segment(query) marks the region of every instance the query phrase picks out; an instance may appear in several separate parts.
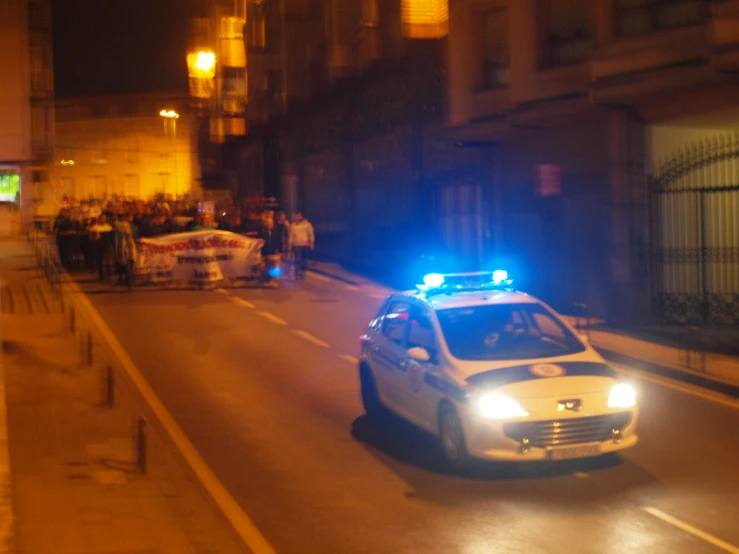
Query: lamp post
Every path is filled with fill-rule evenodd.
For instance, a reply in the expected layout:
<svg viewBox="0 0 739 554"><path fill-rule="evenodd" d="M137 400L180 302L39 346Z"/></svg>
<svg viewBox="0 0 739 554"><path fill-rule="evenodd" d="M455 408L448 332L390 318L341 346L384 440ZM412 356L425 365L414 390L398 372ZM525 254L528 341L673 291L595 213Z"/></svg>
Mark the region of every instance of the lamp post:
<svg viewBox="0 0 739 554"><path fill-rule="evenodd" d="M177 173L177 154L176 131L176 121L179 117L178 113L172 110L161 110L159 115L164 118L164 124L165 138L166 136L166 123L168 119L172 121L173 137L173 162L174 184L174 195L176 200L178 192Z"/></svg>

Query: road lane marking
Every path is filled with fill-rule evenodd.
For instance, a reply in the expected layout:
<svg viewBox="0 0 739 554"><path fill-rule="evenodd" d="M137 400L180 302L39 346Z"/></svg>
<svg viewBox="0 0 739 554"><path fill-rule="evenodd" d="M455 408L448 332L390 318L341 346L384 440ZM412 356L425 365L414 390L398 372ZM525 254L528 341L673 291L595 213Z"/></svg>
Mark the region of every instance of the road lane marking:
<svg viewBox="0 0 739 554"><path fill-rule="evenodd" d="M230 300L234 303L243 307L254 309L255 305L239 297L229 297L229 301Z"/></svg>
<svg viewBox="0 0 739 554"><path fill-rule="evenodd" d="M732 545L722 540L696 528L655 508L645 506L641 509L653 516L688 533L700 538L716 547L732 554L739 554L739 548Z"/></svg>
<svg viewBox="0 0 739 554"><path fill-rule="evenodd" d="M73 291L72 297L76 299L110 349L137 388L139 392L206 490L231 524L247 547L254 554L277 554L274 549L228 491L205 461L158 397L126 351L76 282L68 277L65 281Z"/></svg>
<svg viewBox="0 0 739 554"><path fill-rule="evenodd" d="M359 363L359 359L353 356L345 354L342 354L338 356L340 357L340 358L353 364L357 364Z"/></svg>
<svg viewBox="0 0 739 554"><path fill-rule="evenodd" d="M309 270L310 275L314 278L318 280L328 282L332 280L330 278L315 272Z"/></svg>
<svg viewBox="0 0 739 554"><path fill-rule="evenodd" d="M277 324L285 326L288 325L287 322L269 312L264 311L262 312L258 312L260 316L264 317L264 318Z"/></svg>
<svg viewBox="0 0 739 554"><path fill-rule="evenodd" d="M329 344L306 332L301 330L294 330L293 333L298 336L318 346L325 348L330 348Z"/></svg>
<svg viewBox="0 0 739 554"><path fill-rule="evenodd" d="M585 479L589 478L591 476L587 473L583 472L577 472L573 474L576 478Z"/></svg>
<svg viewBox="0 0 739 554"><path fill-rule="evenodd" d="M643 380L701 398L709 401L727 406L735 409L739 409L739 400L717 392L713 393L707 393L704 389L677 382L666 377L656 376L622 365L624 364L613 364L621 372L632 377Z"/></svg>
<svg viewBox="0 0 739 554"><path fill-rule="evenodd" d="M215 287L214 292L220 294L227 295L229 294L227 290L220 288L216 288Z"/></svg>

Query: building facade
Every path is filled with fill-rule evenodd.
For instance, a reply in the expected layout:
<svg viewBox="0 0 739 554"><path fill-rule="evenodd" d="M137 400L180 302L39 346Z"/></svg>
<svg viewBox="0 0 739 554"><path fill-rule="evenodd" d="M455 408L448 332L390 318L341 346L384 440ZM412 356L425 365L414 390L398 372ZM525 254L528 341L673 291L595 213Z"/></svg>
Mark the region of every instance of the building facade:
<svg viewBox="0 0 739 554"><path fill-rule="evenodd" d="M384 274L400 273L421 253L452 256L458 268L508 267L522 288L542 297L564 313L586 304L591 315L617 324L655 321L737 324L739 320L738 176L739 148L736 141L739 55L739 4L736 0L593 0L585 3L562 0L288 0L248 3L244 28L246 97L244 137L233 141L227 161L234 175L234 193L246 195L279 192L288 211L302 209L316 227L320 253Z"/></svg>
<svg viewBox="0 0 739 554"><path fill-rule="evenodd" d="M52 165L50 184L46 191L43 208L49 215L59 211L65 197L69 199L103 198L114 195L147 199L160 194L174 198L186 195L201 197L195 118L189 111L189 98L187 92L166 94L161 93L90 97L58 100L56 107L56 156Z"/></svg>
<svg viewBox="0 0 739 554"><path fill-rule="evenodd" d="M0 65L3 69L3 83L0 89L0 201L3 212L3 222L0 234L7 234L18 229L18 225L30 227L39 198L38 194L48 182L48 168L53 155L53 125L54 121L53 68L51 29L51 9L49 0L8 0L0 5Z"/></svg>
<svg viewBox="0 0 739 554"><path fill-rule="evenodd" d="M491 142L486 155L495 161L493 171L480 183L497 191L496 213L489 219L494 243L505 256L514 258L531 275L548 275L530 282L542 295L587 303L596 314L614 321L643 322L656 319L670 322L739 323L739 236L733 222L739 217L736 134L739 75L739 3L735 1L670 0L595 0L584 4L559 0L478 1L462 0L450 3L449 54L458 63L450 64L448 134L458 140ZM555 179L541 179L545 168L554 168Z"/></svg>

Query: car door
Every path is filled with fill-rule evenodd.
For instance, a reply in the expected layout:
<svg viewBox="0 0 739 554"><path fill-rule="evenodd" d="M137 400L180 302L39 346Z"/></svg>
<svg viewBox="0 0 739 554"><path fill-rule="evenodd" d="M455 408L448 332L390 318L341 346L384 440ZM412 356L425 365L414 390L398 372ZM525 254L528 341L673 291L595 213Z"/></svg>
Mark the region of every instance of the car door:
<svg viewBox="0 0 739 554"><path fill-rule="evenodd" d="M430 360L424 362L407 358L407 377L404 382L403 393L410 410L413 421L424 428L431 429L436 429L436 415L439 398L437 390L429 386L426 380L427 372L436 375L440 373L438 351L438 342L431 312L426 306L414 304L410 313L406 343L406 351L415 347L424 348L430 355Z"/></svg>
<svg viewBox="0 0 739 554"><path fill-rule="evenodd" d="M404 406L402 388L407 369L405 350L406 336L411 307L410 303L405 300L395 300L390 302L388 309L382 319L378 336L371 348L372 365L375 370L374 375L381 398L391 409L407 417L408 407Z"/></svg>

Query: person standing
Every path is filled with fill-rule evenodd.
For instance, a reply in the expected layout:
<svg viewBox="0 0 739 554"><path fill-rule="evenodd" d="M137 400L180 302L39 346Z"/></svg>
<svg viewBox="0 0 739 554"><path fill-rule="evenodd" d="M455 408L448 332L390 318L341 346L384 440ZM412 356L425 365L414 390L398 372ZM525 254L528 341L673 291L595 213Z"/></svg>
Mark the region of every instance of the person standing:
<svg viewBox="0 0 739 554"><path fill-rule="evenodd" d="M302 213L298 212L295 215L289 231L289 247L294 254L296 267L295 271L296 279L303 279L304 272L306 267L308 252L314 250L315 242L315 236L313 226L308 220L303 217Z"/></svg>

